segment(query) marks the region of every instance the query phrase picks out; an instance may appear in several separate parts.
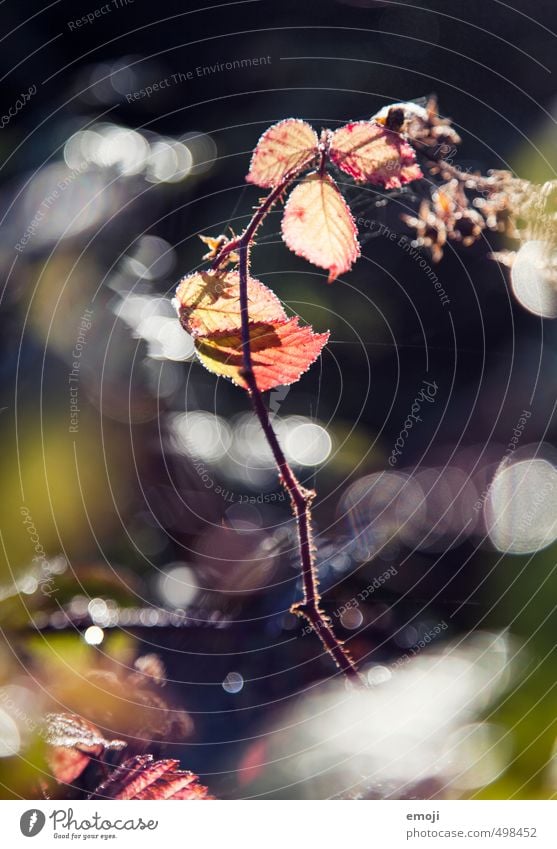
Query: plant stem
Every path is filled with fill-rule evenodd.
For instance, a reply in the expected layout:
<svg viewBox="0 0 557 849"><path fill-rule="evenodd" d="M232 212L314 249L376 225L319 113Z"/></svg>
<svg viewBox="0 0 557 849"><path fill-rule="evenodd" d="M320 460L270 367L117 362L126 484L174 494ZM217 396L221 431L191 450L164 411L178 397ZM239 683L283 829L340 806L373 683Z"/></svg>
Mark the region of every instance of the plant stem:
<svg viewBox="0 0 557 849"><path fill-rule="evenodd" d="M341 671L351 680L361 683L362 679L350 655L335 635L330 621L321 609L317 572L315 567L311 528L311 503L315 497L315 492L304 488L297 479L287 461L272 424L266 404L258 387L253 369L250 342L248 286L249 264L249 251L255 234L268 212L297 174L290 174L273 190L256 210L243 234L225 245L212 267L218 267L225 255L234 249L239 255L239 280L243 361L243 374L255 413L259 421L276 463L280 478L290 497L293 513L296 520L300 550L301 570L303 582L303 599L292 606L291 611L297 615L304 616Z"/></svg>

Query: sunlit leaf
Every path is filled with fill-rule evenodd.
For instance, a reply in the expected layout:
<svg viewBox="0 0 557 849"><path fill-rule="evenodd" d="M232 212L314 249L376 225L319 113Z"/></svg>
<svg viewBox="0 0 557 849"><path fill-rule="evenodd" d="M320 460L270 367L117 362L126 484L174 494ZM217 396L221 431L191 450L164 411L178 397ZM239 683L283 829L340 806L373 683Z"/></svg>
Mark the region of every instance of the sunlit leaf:
<svg viewBox="0 0 557 849"><path fill-rule="evenodd" d="M310 326L299 326L297 318L270 323L256 322L250 323L250 344L252 364L258 388L263 391L282 385L287 385L297 381L301 374L306 371L319 355L328 338L328 333L314 333ZM240 387L247 388L247 384L243 376L243 356L242 337L240 329L218 333L196 339L197 353L202 363L213 373L229 378Z"/></svg>
<svg viewBox="0 0 557 849"><path fill-rule="evenodd" d="M103 749L122 749L126 744L120 740L108 740L94 724L75 714L60 713L58 714L47 714L46 718L47 726L47 741L50 745L68 748L74 747L86 753L97 753Z"/></svg>
<svg viewBox="0 0 557 849"><path fill-rule="evenodd" d="M373 122L367 121L361 121L348 124L334 132L330 144L330 158L337 166L357 181L377 184L389 189L399 188L403 185L423 176L416 160L414 150L401 135Z"/></svg>
<svg viewBox="0 0 557 849"><path fill-rule="evenodd" d="M241 327L239 284L239 274L235 272L198 272L183 278L176 291L175 305L184 329L194 335L206 335L219 331ZM254 321L271 321L286 319L286 314L279 300L273 292L256 278L248 277L249 316Z"/></svg>
<svg viewBox="0 0 557 849"><path fill-rule="evenodd" d="M116 739L108 740L94 724L75 714L63 713L46 715L46 740L52 748L48 756L48 760L56 780L62 783L70 783L79 777L88 764L91 757L99 758L105 750L120 750L125 747L124 741Z"/></svg>
<svg viewBox="0 0 557 849"><path fill-rule="evenodd" d="M119 800L210 799L207 789L198 783L197 776L190 772L179 770L179 761L171 759L155 761L151 755L139 755L129 759L113 771L109 777L100 785L90 797L96 799L102 798Z"/></svg>
<svg viewBox="0 0 557 849"><path fill-rule="evenodd" d="M274 187L290 172L308 166L318 153L318 139L316 134L309 124L301 120L295 119L287 119L271 126L261 137L254 151L246 180L262 187Z"/></svg>
<svg viewBox="0 0 557 849"><path fill-rule="evenodd" d="M316 265L329 271L329 282L348 270L360 254L356 225L351 213L334 180L328 175L315 172L306 177L293 191L286 205L282 223L282 233L286 244L295 253Z"/></svg>

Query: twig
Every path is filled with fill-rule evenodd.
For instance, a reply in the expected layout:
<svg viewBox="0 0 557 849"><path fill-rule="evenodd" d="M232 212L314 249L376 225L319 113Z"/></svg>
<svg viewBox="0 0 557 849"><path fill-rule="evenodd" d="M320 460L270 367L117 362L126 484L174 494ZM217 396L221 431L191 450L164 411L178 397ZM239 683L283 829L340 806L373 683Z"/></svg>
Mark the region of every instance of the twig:
<svg viewBox="0 0 557 849"><path fill-rule="evenodd" d="M322 644L345 675L352 681L362 682L361 677L350 655L335 635L330 621L320 607L320 598L317 572L315 566L311 529L311 505L316 493L303 487L294 474L280 445L261 392L258 387L253 369L250 340L248 287L249 265L249 252L255 233L274 204L281 196L290 183L296 178L298 172L290 172L255 211L245 231L225 245L213 263L213 268L217 268L228 253L234 250L239 255L239 280L243 361L243 376L246 382L254 410L273 455L282 483L289 494L298 532L303 588L303 599L291 607L292 612L305 618L321 640Z"/></svg>

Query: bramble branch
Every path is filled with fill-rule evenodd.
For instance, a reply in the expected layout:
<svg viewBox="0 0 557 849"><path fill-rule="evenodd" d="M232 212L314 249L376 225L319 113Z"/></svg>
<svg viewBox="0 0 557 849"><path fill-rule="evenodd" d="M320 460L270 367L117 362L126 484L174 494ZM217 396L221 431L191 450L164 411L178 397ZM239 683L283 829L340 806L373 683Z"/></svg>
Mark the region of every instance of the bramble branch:
<svg viewBox="0 0 557 849"><path fill-rule="evenodd" d="M239 257L240 302L243 362L243 373L254 410L273 455L282 483L289 494L297 526L304 593L303 599L292 606L292 612L305 618L320 639L326 651L330 654L341 671L352 681L361 682L361 677L349 653L335 635L331 623L320 607L320 595L312 541L311 522L311 504L315 496L315 491L304 488L297 479L286 459L272 424L267 407L257 384L252 363L249 324L248 278L249 270L249 253L256 232L271 208L299 173L295 171L288 174L255 211L248 225L242 234L225 245L214 260L213 269L218 268L229 253L234 250Z"/></svg>

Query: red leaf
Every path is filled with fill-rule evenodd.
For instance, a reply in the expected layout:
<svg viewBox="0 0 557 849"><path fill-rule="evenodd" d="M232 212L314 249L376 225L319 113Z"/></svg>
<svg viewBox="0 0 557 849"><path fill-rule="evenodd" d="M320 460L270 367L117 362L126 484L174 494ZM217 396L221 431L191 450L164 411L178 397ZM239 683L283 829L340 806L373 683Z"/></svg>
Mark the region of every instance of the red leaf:
<svg viewBox="0 0 557 849"><path fill-rule="evenodd" d="M250 322L250 344L252 364L258 388L263 391L282 385L287 385L297 381L301 374L306 371L319 355L328 338L328 333L314 333L310 326L299 326L297 317L272 323ZM235 383L244 388L249 388L243 376L243 351L241 330L232 329L202 337L197 337L195 341L198 356L202 363L212 372L231 379Z"/></svg>
<svg viewBox="0 0 557 849"><path fill-rule="evenodd" d="M139 792L132 798L145 800L150 799L186 799L201 798L206 796L206 789L197 784L197 776L190 772L176 772L170 775L168 773ZM198 792L194 789L197 787Z"/></svg>
<svg viewBox="0 0 557 849"><path fill-rule="evenodd" d="M79 777L88 765L91 758L90 754L85 754L75 749L67 749L60 747L55 747L48 754L48 763L57 782L65 784L71 784Z"/></svg>
<svg viewBox="0 0 557 849"><path fill-rule="evenodd" d="M175 304L184 329L193 335L207 335L214 332L239 328L241 324L239 288L239 274L235 272L198 272L185 277L180 283L176 292ZM279 300L273 292L256 278L248 277L249 315L255 321L271 321L286 319L286 314Z"/></svg>
<svg viewBox="0 0 557 849"><path fill-rule="evenodd" d="M329 282L333 281L337 276L349 270L352 264L360 255L356 226L350 210L332 178L326 174L321 175L315 172L306 177L292 192L286 205L282 223L282 232L285 243L295 253L316 265L329 271Z"/></svg>
<svg viewBox="0 0 557 849"><path fill-rule="evenodd" d="M309 165L318 153L318 139L316 134L309 124L301 120L295 119L287 119L273 125L263 133L254 151L246 180L264 188L276 186L290 172L296 172Z"/></svg>
<svg viewBox="0 0 557 849"><path fill-rule="evenodd" d="M123 764L115 769L109 777L91 794L90 799L138 800L155 799L212 799L206 788L199 784L196 774L178 769L179 762L173 759L154 761L153 755L139 755L129 759Z"/></svg>
<svg viewBox="0 0 557 849"><path fill-rule="evenodd" d="M338 167L358 181L381 185L388 189L395 189L415 179L420 179L423 175L416 161L414 150L401 135L373 122L361 121L347 124L333 133L330 144L330 158Z"/></svg>

